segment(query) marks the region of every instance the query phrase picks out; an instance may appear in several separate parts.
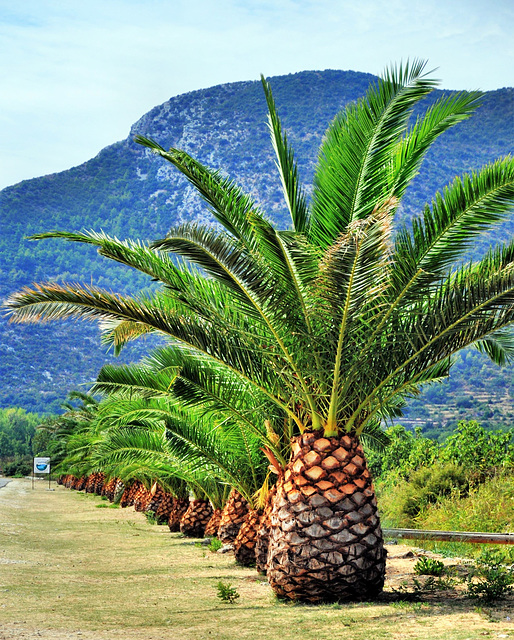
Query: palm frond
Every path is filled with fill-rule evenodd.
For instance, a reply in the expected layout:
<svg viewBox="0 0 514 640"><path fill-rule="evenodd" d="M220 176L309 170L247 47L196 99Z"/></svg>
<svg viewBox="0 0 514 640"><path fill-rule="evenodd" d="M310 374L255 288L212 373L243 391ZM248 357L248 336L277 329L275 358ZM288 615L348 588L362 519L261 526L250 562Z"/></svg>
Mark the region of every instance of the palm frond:
<svg viewBox="0 0 514 640"><path fill-rule="evenodd" d="M394 260L397 267L397 278L401 284L409 280L419 268L425 275L416 281L416 287L438 280L454 261L460 257L464 251L470 247L477 235L488 229L511 212L514 206L514 158L508 157L485 166L481 170L457 179L433 199L431 208L426 207L423 220L412 220L412 235L405 229L401 230L397 237Z"/></svg>
<svg viewBox="0 0 514 640"><path fill-rule="evenodd" d="M450 128L470 117L480 105L482 94L478 92L460 92L447 96L443 96L420 117L406 135L399 145L393 158L393 192L397 198L401 198L406 189L417 174L427 151L439 136Z"/></svg>
<svg viewBox="0 0 514 640"><path fill-rule="evenodd" d="M273 147L276 155L276 163L279 173L286 203L291 216L293 228L296 232L305 233L308 226L308 209L305 195L298 178L298 171L293 152L287 141L287 135L283 133L270 85L261 74L261 79L268 107L268 125L270 130Z"/></svg>
<svg viewBox="0 0 514 640"><path fill-rule="evenodd" d="M191 183L209 206L213 215L224 227L231 234L236 238L245 242L249 247L253 244L251 227L248 223L248 215L252 210L257 212L258 208L251 198L246 194L232 181L222 176L221 172L208 169L185 152L172 148L168 152L155 142L142 136L136 136L135 141L140 144L150 149L175 166Z"/></svg>
<svg viewBox="0 0 514 640"><path fill-rule="evenodd" d="M435 82L424 75L425 62L415 61L387 71L379 83L368 90L365 98L345 108L334 120L327 132L319 153L319 158L314 180L313 202L309 235L313 243L324 248L330 246L347 228L352 221L368 217L375 207L395 196L392 161L402 136L406 133L408 121L414 106L434 88Z"/></svg>

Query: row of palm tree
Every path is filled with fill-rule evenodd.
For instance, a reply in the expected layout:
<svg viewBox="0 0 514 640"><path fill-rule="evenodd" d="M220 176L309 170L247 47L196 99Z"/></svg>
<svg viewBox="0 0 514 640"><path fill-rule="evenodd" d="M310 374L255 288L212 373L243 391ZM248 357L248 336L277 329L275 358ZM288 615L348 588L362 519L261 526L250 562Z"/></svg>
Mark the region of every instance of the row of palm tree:
<svg viewBox="0 0 514 640"><path fill-rule="evenodd" d="M153 511L158 520L166 519L172 531L180 530L187 535L201 538L204 534L217 535L225 542L233 543L248 511L266 497L266 458L257 448L257 441L243 434L238 438L231 425L214 425L185 414L171 402L162 398L144 399L131 388L128 394L119 390L109 393L101 403L88 394L75 394L84 402L78 409L72 408L55 420L49 452L52 456L57 473L66 478L62 483L69 487L108 496L113 501L116 495L122 506L134 505L137 511ZM243 564L255 564L250 554ZM102 385L106 383L107 371L102 371Z"/></svg>
<svg viewBox="0 0 514 640"><path fill-rule="evenodd" d="M198 435L207 423L218 434L258 444L278 479L271 507L267 568L268 581L279 596L309 601L369 598L381 593L384 581L385 555L374 490L361 443L363 433L379 434L381 422L399 416L406 400L424 385L448 376L455 353L473 344L501 364L513 354L514 344L508 329L514 318L514 246L512 242L490 251L478 264L462 262L466 251L477 236L510 213L514 199L514 160L506 157L454 181L437 194L412 225L393 229L394 216L431 145L448 129L471 116L481 101L479 92L460 92L442 96L413 120L413 112L436 86L421 61L390 68L361 100L344 108L330 124L320 149L310 194L300 185L295 158L279 119L269 84L263 79L271 136L291 226L288 230L276 229L255 200L221 172L209 169L181 149L165 149L150 139L138 137L139 143L174 166L196 188L215 219L216 225L181 224L156 242L122 241L103 233L51 231L33 238L57 238L97 246L99 254L145 273L161 287L129 297L87 285L47 283L26 287L7 301L13 321L27 322L74 317L100 321L104 341L118 351L130 341L155 332L165 338L165 346L150 356L144 367L102 371L95 388L104 392L114 387L137 390L145 401L170 413L166 437L178 447L177 422ZM228 473L240 480L241 469L235 467ZM241 456L246 477L251 469ZM185 457L195 454L184 444Z"/></svg>

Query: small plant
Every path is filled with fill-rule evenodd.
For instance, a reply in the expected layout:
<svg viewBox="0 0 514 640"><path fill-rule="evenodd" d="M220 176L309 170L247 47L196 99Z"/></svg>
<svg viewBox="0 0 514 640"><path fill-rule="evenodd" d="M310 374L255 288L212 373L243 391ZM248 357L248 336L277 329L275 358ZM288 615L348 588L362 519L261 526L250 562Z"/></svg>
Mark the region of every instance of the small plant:
<svg viewBox="0 0 514 640"><path fill-rule="evenodd" d="M505 565L506 555L500 551L496 550L492 551L487 550L483 552L475 561L475 566L466 581L469 595L474 598L481 598L487 601L491 601L502 599L514 591L514 567Z"/></svg>
<svg viewBox="0 0 514 640"><path fill-rule="evenodd" d="M445 567L443 562L426 556L422 556L417 561L414 566L414 572L418 575L424 575L433 576L437 577L443 575Z"/></svg>
<svg viewBox="0 0 514 640"><path fill-rule="evenodd" d="M154 525L158 523L155 512L151 510L144 512L144 514L148 523Z"/></svg>
<svg viewBox="0 0 514 640"><path fill-rule="evenodd" d="M223 543L217 538L212 538L211 542L210 543L207 548L213 553L217 552L223 545Z"/></svg>
<svg viewBox="0 0 514 640"><path fill-rule="evenodd" d="M235 587L234 587L229 583L225 583L220 580L217 584L217 596L221 601L225 603L234 604L235 602L240 596Z"/></svg>

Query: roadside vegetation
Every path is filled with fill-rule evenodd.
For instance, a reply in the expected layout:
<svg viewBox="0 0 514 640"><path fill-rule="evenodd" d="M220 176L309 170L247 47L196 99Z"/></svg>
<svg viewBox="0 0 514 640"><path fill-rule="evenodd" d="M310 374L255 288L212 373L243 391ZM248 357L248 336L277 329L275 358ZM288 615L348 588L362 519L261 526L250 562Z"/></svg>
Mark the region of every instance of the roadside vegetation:
<svg viewBox="0 0 514 640"><path fill-rule="evenodd" d="M86 640L141 639L166 640L172 635L188 640L210 637L231 640L261 638L265 640L304 638L354 640L394 640L400 633L413 640L463 640L467 638L492 637L511 632L512 596L492 602L468 597L465 584L450 589L414 590L413 577L423 586L431 576L414 574L414 567L423 554L417 550L407 558L410 547L399 545L389 547L391 575L386 582L386 591L381 601L339 605L310 606L280 601L274 597L265 579L253 570L236 564L232 555L214 553L177 533L170 534L167 527L153 525L132 509L97 509L97 505L110 504L94 494L66 490L59 486L49 493L46 482L37 483L33 491L28 480L16 479L0 491L0 626L8 638L10 634L19 640L31 640L35 637L63 640L82 638ZM444 574L433 579L440 586L450 578ZM455 562L444 558L445 570L451 572ZM409 579L408 587L401 586Z"/></svg>
<svg viewBox="0 0 514 640"><path fill-rule="evenodd" d="M218 225L187 222L171 229L166 237L147 244L92 231L37 233L32 239L54 238L96 247L100 255L141 272L159 285L131 296L91 285L50 282L24 287L5 301L12 319L20 323L75 318L100 321L104 341L118 354L128 343L155 334L164 344L131 366L103 366L88 396L47 428L61 481L68 488L95 493L146 514L193 539L213 534L233 549L237 563L257 566L279 598L310 604L378 599L384 587L386 556L372 473L396 475L391 516L415 522L441 497L465 498L488 477L512 467L512 433L487 433L475 423L464 425L441 446L399 430L383 431L381 424L399 419L408 399L432 383L448 378L457 353L472 345L500 366L514 357L514 242L498 246L476 262L463 261L474 240L511 215L514 198L514 159L508 156L453 180L425 206L419 218L394 230L404 194L419 172L426 153L442 133L471 117L483 97L478 91L443 95L419 115L416 108L437 86L420 60L389 68L360 100L345 107L331 123L321 144L311 194L300 182L296 159L280 121L269 83L262 77L271 139L290 223L287 231L275 227L255 200L221 172L210 169L185 152L137 135L136 141L180 172L204 201ZM387 464L387 447L411 447L407 459ZM362 446L369 448L371 468Z"/></svg>

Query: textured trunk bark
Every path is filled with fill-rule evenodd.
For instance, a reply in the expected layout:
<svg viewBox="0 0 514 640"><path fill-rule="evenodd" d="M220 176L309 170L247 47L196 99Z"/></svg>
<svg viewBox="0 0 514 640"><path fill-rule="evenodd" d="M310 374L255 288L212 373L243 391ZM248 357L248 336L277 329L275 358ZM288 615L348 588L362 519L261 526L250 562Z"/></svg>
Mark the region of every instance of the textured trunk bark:
<svg viewBox="0 0 514 640"><path fill-rule="evenodd" d="M125 490L125 486L122 480L118 479L116 485L114 492L113 501L117 503L119 503L123 494Z"/></svg>
<svg viewBox="0 0 514 640"><path fill-rule="evenodd" d="M175 498L173 501L168 520L168 526L171 532L178 532L180 529L180 523L182 518L187 511L189 507L189 498Z"/></svg>
<svg viewBox="0 0 514 640"><path fill-rule="evenodd" d="M118 479L116 478L112 478L106 483L105 483L102 491L102 495L104 495L111 502L113 501L114 497L114 493Z"/></svg>
<svg viewBox="0 0 514 640"><path fill-rule="evenodd" d="M86 478L84 477L79 477L81 478L76 478L74 483L72 487L78 491L84 490L86 482Z"/></svg>
<svg viewBox="0 0 514 640"><path fill-rule="evenodd" d="M205 537L217 536L218 530L221 519L222 509L215 509L205 529L204 533Z"/></svg>
<svg viewBox="0 0 514 640"><path fill-rule="evenodd" d="M88 493L92 493L94 492L94 488L95 482L94 474L90 474L87 478L85 488L85 492Z"/></svg>
<svg viewBox="0 0 514 640"><path fill-rule="evenodd" d="M276 490L276 486L273 486L268 495L266 505L260 520L259 527L257 533L255 553L256 564L256 568L259 573L264 575L267 571L267 565L270 529L271 523L271 516Z"/></svg>
<svg viewBox="0 0 514 640"><path fill-rule="evenodd" d="M248 512L248 503L236 489L232 489L222 512L220 524L218 531L218 538L225 544L233 543Z"/></svg>
<svg viewBox="0 0 514 640"><path fill-rule="evenodd" d="M173 501L174 499L171 493L163 492L162 498L155 512L156 517L159 523L165 524L168 522L172 507L173 507Z"/></svg>
<svg viewBox="0 0 514 640"><path fill-rule="evenodd" d="M188 509L180 521L180 532L189 537L202 538L204 535L205 528L211 517L213 511L210 502L203 500L191 500Z"/></svg>
<svg viewBox="0 0 514 640"><path fill-rule="evenodd" d="M257 535L260 523L260 513L256 510L250 510L247 515L234 541L234 553L236 561L243 566L251 566L255 565L256 561L255 549L256 545Z"/></svg>
<svg viewBox="0 0 514 640"><path fill-rule="evenodd" d="M135 511L140 512L144 512L148 504L151 499L151 495L148 489L143 485L141 485L138 490L134 498L134 507Z"/></svg>
<svg viewBox="0 0 514 640"><path fill-rule="evenodd" d="M120 501L120 506L123 508L134 505L134 500L138 492L143 485L138 481L134 481L130 486L126 488L124 492Z"/></svg>
<svg viewBox="0 0 514 640"><path fill-rule="evenodd" d="M157 486L153 495L152 496L150 491L150 496L145 506L145 511L150 511L154 512L154 513L157 518L157 512L159 507L161 503L164 498L165 493L161 487Z"/></svg>
<svg viewBox="0 0 514 640"><path fill-rule="evenodd" d="M283 477L279 479L271 517L267 577L277 596L309 602L355 600L371 598L379 594L383 588L385 569L385 553L373 487L363 452L357 437L348 435L338 438L324 438L320 432L307 432L292 440L292 457Z"/></svg>
<svg viewBox="0 0 514 640"><path fill-rule="evenodd" d="M100 472L98 472L94 474L95 477L94 488L93 492L97 495L102 495L102 491L105 483L105 474Z"/></svg>

